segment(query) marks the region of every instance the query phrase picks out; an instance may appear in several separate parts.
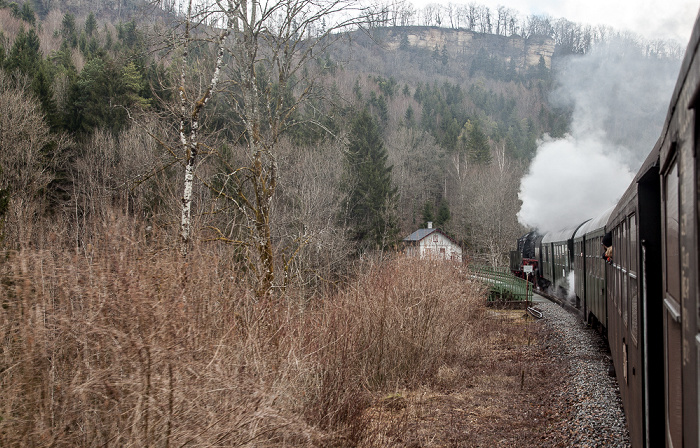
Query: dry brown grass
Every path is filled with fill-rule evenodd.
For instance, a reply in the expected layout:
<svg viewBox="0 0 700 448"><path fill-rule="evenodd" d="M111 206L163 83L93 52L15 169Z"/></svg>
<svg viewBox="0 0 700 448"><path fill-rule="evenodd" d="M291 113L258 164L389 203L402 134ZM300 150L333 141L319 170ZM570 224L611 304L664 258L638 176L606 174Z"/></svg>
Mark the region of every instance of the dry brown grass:
<svg viewBox="0 0 700 448"><path fill-rule="evenodd" d="M490 384L465 374L467 366L484 366L494 344L517 341L500 319L484 319L483 294L478 285L471 284L452 265L424 263L404 258L362 262L354 279L333 294L310 302L290 291L275 300L257 301L238 279L237 267L219 247L202 245L184 262L175 251L153 241L133 222L124 218L107 223L84 255L55 246L4 253L0 266L0 446L380 446L376 442L377 409L414 409L420 393L441 394L465 384ZM489 380L497 387L511 385L521 370L516 366ZM495 361L488 361L493 371L503 371ZM411 425L388 425L395 430L406 430Z"/></svg>
<svg viewBox="0 0 700 448"><path fill-rule="evenodd" d="M482 333L477 340L484 344L481 356L468 363L441 367L432 381L417 388L400 390L388 395L376 395L372 406L366 410L367 431L359 446L363 448L386 447L540 447L564 447L566 438L560 429L568 411L568 406L559 390L565 386L565 366L553 359L548 347L553 344L552 337L545 329L521 310L489 310Z"/></svg>

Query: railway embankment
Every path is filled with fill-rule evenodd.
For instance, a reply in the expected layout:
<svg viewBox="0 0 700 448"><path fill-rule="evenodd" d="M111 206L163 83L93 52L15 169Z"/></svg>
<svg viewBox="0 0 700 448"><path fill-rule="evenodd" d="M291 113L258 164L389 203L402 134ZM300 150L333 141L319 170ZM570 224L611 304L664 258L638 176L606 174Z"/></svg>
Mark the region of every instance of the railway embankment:
<svg viewBox="0 0 700 448"><path fill-rule="evenodd" d="M437 382L425 385L417 390L402 390L376 399L375 404L366 415L368 436L363 440L362 447L441 446L522 448L597 447L630 448L630 443L616 379L609 374L611 363L607 346L601 335L581 321L579 317L561 305L536 296L534 306L543 313L542 319L534 319L522 310L489 308L484 318L494 322L489 327L494 342L479 360L461 367L441 368Z"/></svg>
<svg viewBox="0 0 700 448"><path fill-rule="evenodd" d="M553 360L558 363L562 363L564 367L561 381L564 386L556 391L560 399L555 401L563 404L566 418L562 419L560 429L552 433L554 442L557 438L561 443L554 446L600 447L629 448L630 443L616 377L610 375L612 363L606 342L600 334L581 321L578 315L556 303L544 301L538 304L538 308L543 311L544 317L542 324L548 329L550 334L549 347Z"/></svg>

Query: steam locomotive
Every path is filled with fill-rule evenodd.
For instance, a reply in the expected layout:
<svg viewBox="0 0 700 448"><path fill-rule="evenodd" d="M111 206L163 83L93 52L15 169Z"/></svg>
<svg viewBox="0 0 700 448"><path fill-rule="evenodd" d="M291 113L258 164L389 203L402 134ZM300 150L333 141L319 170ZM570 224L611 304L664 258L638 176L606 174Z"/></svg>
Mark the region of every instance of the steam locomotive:
<svg viewBox="0 0 700 448"><path fill-rule="evenodd" d="M617 205L598 216L570 228L545 234L531 232L518 239L517 250L511 253L511 268L516 274L531 280L542 289L568 296L585 321L600 328L607 337L619 385L633 447L700 448L699 431L700 384L698 375L700 359L700 297L698 253L700 248L699 226L700 160L698 153L700 141L700 19L695 24L660 137Z"/></svg>

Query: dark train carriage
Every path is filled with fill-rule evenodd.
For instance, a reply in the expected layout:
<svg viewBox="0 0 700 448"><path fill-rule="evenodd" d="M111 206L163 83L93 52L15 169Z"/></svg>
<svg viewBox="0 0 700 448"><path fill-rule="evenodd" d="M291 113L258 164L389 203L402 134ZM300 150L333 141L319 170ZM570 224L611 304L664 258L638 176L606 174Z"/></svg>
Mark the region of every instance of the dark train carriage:
<svg viewBox="0 0 700 448"><path fill-rule="evenodd" d="M588 221L579 228L574 236L574 257L575 289L577 300L577 305L586 321L593 325L598 325L604 329L607 328L607 315L605 287L605 262L602 256L603 252L602 240L605 233L605 226L614 207L611 207L599 216Z"/></svg>
<svg viewBox="0 0 700 448"><path fill-rule="evenodd" d="M698 46L700 42L700 22L696 22L671 102L666 122L660 141L661 224L663 285L662 290L663 305L660 310L663 321L663 334L656 336L664 348L666 435L666 445L670 447L700 447L698 431L698 363L700 359L700 320L698 316L698 191L698 144L696 136L700 129L700 62L698 58Z"/></svg>
<svg viewBox="0 0 700 448"><path fill-rule="evenodd" d="M607 332L609 345L615 366L633 447L655 447L664 445L663 391L659 386L663 381L663 350L659 341L645 335L660 335L662 328L660 257L660 211L658 149L650 154L632 183L610 215L605 229L612 234L612 261L607 264Z"/></svg>
<svg viewBox="0 0 700 448"><path fill-rule="evenodd" d="M574 227L555 232L550 232L544 235L540 243L541 253L541 261L542 267L540 271L543 278L554 287L555 294L561 290L567 293L569 288L568 281L568 276L572 270L573 260L572 256L573 252L573 237L581 224Z"/></svg>

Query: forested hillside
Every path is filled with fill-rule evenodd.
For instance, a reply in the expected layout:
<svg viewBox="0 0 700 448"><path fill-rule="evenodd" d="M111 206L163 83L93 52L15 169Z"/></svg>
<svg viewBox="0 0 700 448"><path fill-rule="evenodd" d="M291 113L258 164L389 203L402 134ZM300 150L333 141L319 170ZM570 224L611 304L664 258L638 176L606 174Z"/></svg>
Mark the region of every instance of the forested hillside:
<svg viewBox="0 0 700 448"><path fill-rule="evenodd" d="M396 241L432 219L477 254L485 251L497 263L519 228L515 222L517 178L543 132L562 133L566 127L565 115L550 110L545 99L550 85L549 56L531 67L513 62L526 54L516 47L507 56L498 53L506 37L472 33L480 43L466 44L461 51L452 45L424 49L406 42L410 28L404 28L401 41L394 30L379 28L327 36L321 54L309 54L302 72L291 75L287 101L294 102L301 89L307 88L305 101L295 104L278 136L279 189L271 198L269 237L284 260L277 265L290 270L289 263L311 263L312 271L339 264L355 251L395 246ZM4 226L5 244L13 248L48 235L34 221L62 222L61 232L82 251L93 237L88 224L118 209L143 219L144 223L176 238L181 201L183 150L178 144L179 108L177 91L181 48L170 38L182 16L164 14L156 6L106 3L89 11L78 3L3 3L0 56L3 69L3 92L20 100L2 102L8 110L3 114L3 142L14 149L5 152L3 187L10 199ZM244 125L229 100L237 81L225 78L202 112L201 134L206 145L206 159L197 161L199 181L194 183L195 238L245 242L236 250L249 251L252 235L242 236L247 226L237 199L227 202L219 188L235 188L234 182L221 180L222 173L235 172ZM352 179L344 179L343 156L351 119L365 108L371 112L387 152L387 167L394 166L386 180L396 192L385 204L371 204L382 209L391 233L369 245L347 224L354 219L344 215L343 188ZM187 82L205 84L217 49L206 43L206 29L193 29L192 49L185 59ZM497 247L486 249L480 239L505 220L510 222ZM258 63L260 89L277 87L261 85L270 77ZM491 217L494 203L507 207ZM494 183L483 185L481 176L491 177ZM32 133L30 142L19 137L24 132Z"/></svg>
<svg viewBox="0 0 700 448"><path fill-rule="evenodd" d="M516 221L518 181L543 135L562 136L567 130L570 111L553 109L548 100L558 59L569 53L585 53L592 43L605 39L611 32L544 17L519 18L511 9L491 13L488 8L445 10L451 27L405 26L412 23L435 24L434 10L416 11L403 3L394 9L356 9L357 16L332 26L333 9L319 16L282 18L280 31L288 30L284 49L264 35L256 37L259 53L249 62L255 73L246 81L239 66L246 65L232 50L232 30L217 45L213 16L205 11L191 11L191 27L184 28L184 4L113 2L38 1L2 4L0 46L4 93L22 99L4 104L18 109L4 112L4 140L9 145L28 145L20 138L23 120L38 120L42 125L29 124L33 147L5 151L3 188L9 200L4 231L6 245L17 247L35 238L33 220L60 221L79 251L94 237L85 226L116 208L175 238L181 219L183 165L197 166L192 199L195 238L231 244L256 267L259 279L280 269L313 272L341 264L353 253L392 247L404 236L431 220L467 247L470 255L499 265L520 228ZM346 151L352 119L367 108L381 135L390 194L369 205L385 235L370 238L350 224L357 221L344 193L359 179L348 179ZM266 113L255 122L270 130L263 160L244 160L257 150L247 136L254 125L246 114ZM261 162L251 179L268 177L267 185L250 182L256 202L239 189L248 182L240 169ZM247 82L261 102L254 109L240 88ZM196 145L205 157L186 159L186 145ZM197 136L183 146L182 138L194 125ZM215 67L221 70L216 83L212 83ZM286 67L279 66L280 55L288 58ZM645 51L661 51L658 43ZM223 55L217 66L216 51Z"/></svg>

